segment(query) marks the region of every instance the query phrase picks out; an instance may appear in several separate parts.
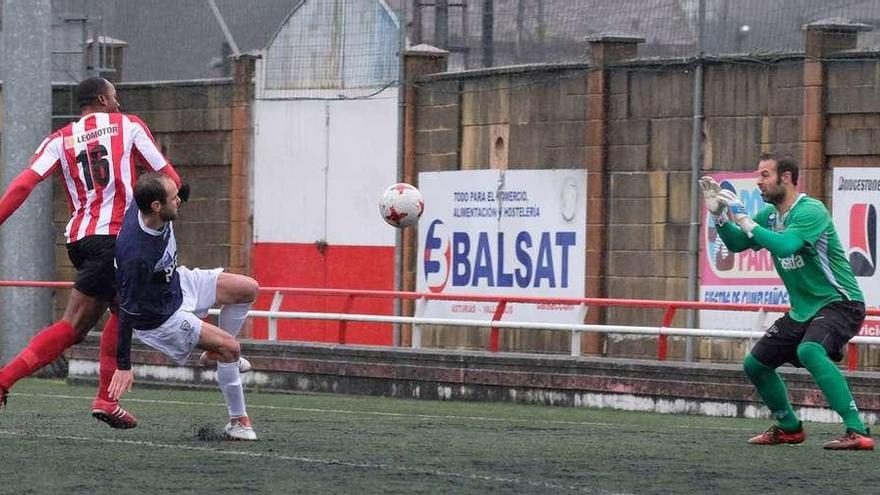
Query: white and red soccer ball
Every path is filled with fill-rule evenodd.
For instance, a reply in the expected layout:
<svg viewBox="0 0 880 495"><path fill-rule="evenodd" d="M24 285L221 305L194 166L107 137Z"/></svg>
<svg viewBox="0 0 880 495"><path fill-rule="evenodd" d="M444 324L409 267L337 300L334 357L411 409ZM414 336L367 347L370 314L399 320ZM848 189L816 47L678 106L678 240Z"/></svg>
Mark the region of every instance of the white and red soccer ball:
<svg viewBox="0 0 880 495"><path fill-rule="evenodd" d="M397 228L405 228L416 224L423 212L424 208L424 203L420 191L412 185L404 183L397 183L387 188L382 195L379 201L379 211L382 218L390 225Z"/></svg>

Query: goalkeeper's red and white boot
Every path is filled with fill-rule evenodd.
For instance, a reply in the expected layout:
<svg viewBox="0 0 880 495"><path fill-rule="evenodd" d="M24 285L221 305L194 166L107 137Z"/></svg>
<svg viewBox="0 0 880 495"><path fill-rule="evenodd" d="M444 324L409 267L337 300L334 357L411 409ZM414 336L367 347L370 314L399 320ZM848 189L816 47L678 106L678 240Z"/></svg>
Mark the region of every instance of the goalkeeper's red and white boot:
<svg viewBox="0 0 880 495"><path fill-rule="evenodd" d="M822 447L827 450L874 450L875 443L870 434L870 430L863 434L851 429L847 429L846 434L840 438L827 443Z"/></svg>
<svg viewBox="0 0 880 495"><path fill-rule="evenodd" d="M216 360L212 354L206 351L200 355L199 360L199 365L203 367L210 368L215 368L217 364ZM246 373L251 371L252 367L251 363L243 357L239 357L239 373Z"/></svg>
<svg viewBox="0 0 880 495"><path fill-rule="evenodd" d="M130 429L137 426L137 419L131 414L122 408L117 401L109 401L97 398L92 402L92 415L97 419L108 424L111 427L119 429Z"/></svg>
<svg viewBox="0 0 880 495"><path fill-rule="evenodd" d="M250 420L248 416L239 416L241 417L231 418L229 423L225 426L225 433L228 439L233 440L253 441L257 440L257 437Z"/></svg>
<svg viewBox="0 0 880 495"><path fill-rule="evenodd" d="M797 444L804 442L806 437L805 433L802 427L798 430L793 432L787 432L777 425L773 425L763 433L754 437L749 440L749 444L760 445Z"/></svg>

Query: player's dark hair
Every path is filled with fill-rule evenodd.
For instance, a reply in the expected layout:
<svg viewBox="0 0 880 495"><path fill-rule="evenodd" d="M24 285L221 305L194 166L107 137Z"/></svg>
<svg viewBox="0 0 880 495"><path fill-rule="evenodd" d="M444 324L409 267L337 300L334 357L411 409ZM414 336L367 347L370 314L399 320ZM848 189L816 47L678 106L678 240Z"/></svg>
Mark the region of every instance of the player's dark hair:
<svg viewBox="0 0 880 495"><path fill-rule="evenodd" d="M76 89L77 101L80 109L96 104L98 96L105 94L108 88L110 83L102 77L94 76L83 80L77 85Z"/></svg>
<svg viewBox="0 0 880 495"><path fill-rule="evenodd" d="M151 212L151 204L155 201L159 201L163 206L166 202L167 191L164 182L166 180L172 180L167 176L160 173L151 172L140 176L137 180L134 190L134 198L138 208L141 212L146 213Z"/></svg>
<svg viewBox="0 0 880 495"><path fill-rule="evenodd" d="M760 161L771 160L775 162L777 175L780 177L786 172L790 172L793 185L796 185L799 177L799 167L793 156L785 153L773 152L760 153Z"/></svg>

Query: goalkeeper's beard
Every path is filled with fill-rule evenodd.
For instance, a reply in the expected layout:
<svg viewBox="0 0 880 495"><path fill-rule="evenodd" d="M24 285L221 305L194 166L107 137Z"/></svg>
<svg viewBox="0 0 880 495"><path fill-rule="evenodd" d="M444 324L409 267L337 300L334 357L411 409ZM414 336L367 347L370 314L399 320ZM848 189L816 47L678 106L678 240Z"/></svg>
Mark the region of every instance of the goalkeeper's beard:
<svg viewBox="0 0 880 495"><path fill-rule="evenodd" d="M786 193L785 189L782 185L779 178L776 183L772 189L768 189L762 192L762 199L767 203L777 206L783 202L785 198Z"/></svg>

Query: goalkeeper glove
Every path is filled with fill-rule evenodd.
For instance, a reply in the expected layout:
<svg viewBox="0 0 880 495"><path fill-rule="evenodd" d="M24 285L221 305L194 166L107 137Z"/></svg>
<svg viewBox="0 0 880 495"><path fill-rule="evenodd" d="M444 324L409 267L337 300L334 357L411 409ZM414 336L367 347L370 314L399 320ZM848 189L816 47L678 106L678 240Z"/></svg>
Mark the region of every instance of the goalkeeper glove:
<svg viewBox="0 0 880 495"><path fill-rule="evenodd" d="M721 188L713 178L708 176L704 176L698 181L702 192L707 209L712 216L716 225L723 225L727 220L725 213L727 205L719 196Z"/></svg>
<svg viewBox="0 0 880 495"><path fill-rule="evenodd" d="M750 237L752 236L752 231L758 224L747 214L746 209L743 203L732 191L727 190L723 190L718 193L718 198L726 204L733 219L742 230Z"/></svg>

